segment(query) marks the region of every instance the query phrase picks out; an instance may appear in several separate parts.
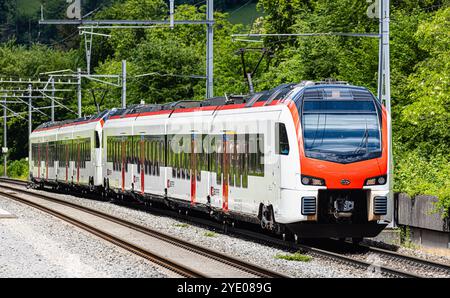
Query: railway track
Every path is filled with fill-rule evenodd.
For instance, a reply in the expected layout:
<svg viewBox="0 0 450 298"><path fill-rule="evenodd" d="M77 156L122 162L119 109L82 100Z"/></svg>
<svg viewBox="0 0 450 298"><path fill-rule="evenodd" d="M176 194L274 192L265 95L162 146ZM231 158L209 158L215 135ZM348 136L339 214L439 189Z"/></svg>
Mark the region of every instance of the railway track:
<svg viewBox="0 0 450 298"><path fill-rule="evenodd" d="M157 231L96 210L53 197L31 191L24 188L27 184L26 182L1 178L0 195L36 208L59 218L149 260L178 274L185 277L260 277L267 278L288 277L281 274L214 251ZM22 186L22 188L8 186L4 183ZM120 233L114 232L119 229Z"/></svg>
<svg viewBox="0 0 450 298"><path fill-rule="evenodd" d="M381 260L385 260L385 262L394 262L401 263L403 266L408 268L408 271L419 271L422 276L426 277L435 277L436 275L444 277L450 277L450 266L446 264L436 262L416 257L398 253L398 252L367 245L368 244L360 244L359 247L367 249L368 253L379 255Z"/></svg>
<svg viewBox="0 0 450 298"><path fill-rule="evenodd" d="M326 259L365 270L369 273L377 273L387 277L416 278L428 277L433 276L433 273L446 275L450 275L450 266L443 264L419 258L401 254L388 250L360 244L358 253L340 253L329 249L325 249L309 245L296 243L292 241L287 241L271 236L245 229L224 225L202 218L189 217L170 210L151 209L157 213L186 220L204 226L229 233L252 240L277 246L281 248L292 250L299 250L319 258ZM27 186L27 182L10 179L0 178L0 182L23 186ZM401 263L403 266L387 266L386 263L394 262ZM364 260L369 252L372 256L370 261ZM348 247L354 249L355 247L347 243ZM374 263L374 259L383 261ZM34 194L36 192L29 191L25 191ZM360 254L363 249L365 254ZM73 204L66 201L63 201L68 204Z"/></svg>

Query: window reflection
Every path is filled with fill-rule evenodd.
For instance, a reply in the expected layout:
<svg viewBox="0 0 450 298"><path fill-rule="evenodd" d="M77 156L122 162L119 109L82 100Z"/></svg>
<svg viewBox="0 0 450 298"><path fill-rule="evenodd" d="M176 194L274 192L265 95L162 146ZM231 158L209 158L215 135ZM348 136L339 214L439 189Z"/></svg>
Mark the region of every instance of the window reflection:
<svg viewBox="0 0 450 298"><path fill-rule="evenodd" d="M351 101L312 101L305 102L302 119L304 132L304 143L306 156L313 158L345 163L366 159L378 157L381 155L381 148L379 124L378 116L373 102L369 101L363 101L359 102Z"/></svg>

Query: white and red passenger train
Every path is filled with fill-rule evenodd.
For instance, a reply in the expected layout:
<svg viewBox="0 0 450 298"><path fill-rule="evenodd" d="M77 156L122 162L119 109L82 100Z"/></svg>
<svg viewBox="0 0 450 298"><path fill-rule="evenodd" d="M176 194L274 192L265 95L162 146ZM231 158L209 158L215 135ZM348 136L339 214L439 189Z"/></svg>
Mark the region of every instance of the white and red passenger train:
<svg viewBox="0 0 450 298"><path fill-rule="evenodd" d="M123 109L113 109L88 118L42 124L30 135L30 179L37 185L96 192L116 198L132 198L144 203L160 202L177 209L203 211L220 220L243 221L260 224L263 228L278 232L291 231L299 237L351 237L356 238L375 236L387 225L392 204L388 168L387 115L384 107L376 97L365 88L342 83L304 82L300 84L283 85L271 90L247 96L220 97L199 101L182 101L160 105L138 105Z"/></svg>

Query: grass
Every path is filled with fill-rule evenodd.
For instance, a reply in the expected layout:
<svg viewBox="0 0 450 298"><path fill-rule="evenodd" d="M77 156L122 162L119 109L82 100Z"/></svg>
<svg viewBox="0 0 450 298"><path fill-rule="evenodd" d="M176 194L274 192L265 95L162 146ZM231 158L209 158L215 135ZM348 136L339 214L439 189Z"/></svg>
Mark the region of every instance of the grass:
<svg viewBox="0 0 450 298"><path fill-rule="evenodd" d="M411 236L411 232L409 226L404 227L400 228L400 236L401 246L411 249L416 249L419 247L412 241Z"/></svg>
<svg viewBox="0 0 450 298"><path fill-rule="evenodd" d="M299 252L294 252L296 253L284 254L278 254L274 257L277 259L281 259L290 261L307 262L311 261L312 259L312 257L310 256L304 255Z"/></svg>
<svg viewBox="0 0 450 298"><path fill-rule="evenodd" d="M174 226L179 227L185 228L189 227L189 225L185 223L176 223L178 224L174 224Z"/></svg>
<svg viewBox="0 0 450 298"><path fill-rule="evenodd" d="M204 235L204 236L209 237L215 237L218 235L214 232L208 231L209 232L205 232Z"/></svg>

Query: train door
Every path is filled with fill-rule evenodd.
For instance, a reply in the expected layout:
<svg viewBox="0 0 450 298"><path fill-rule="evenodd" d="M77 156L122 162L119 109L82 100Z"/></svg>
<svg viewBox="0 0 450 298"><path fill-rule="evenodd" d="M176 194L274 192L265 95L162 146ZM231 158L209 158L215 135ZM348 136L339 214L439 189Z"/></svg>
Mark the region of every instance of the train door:
<svg viewBox="0 0 450 298"><path fill-rule="evenodd" d="M191 134L190 163L190 180L191 200L191 204L200 203L204 204L208 203L207 198L210 193L210 174L208 171L209 156L208 155L208 148L204 148L204 144L206 144L208 135L196 134Z"/></svg>
<svg viewBox="0 0 450 298"><path fill-rule="evenodd" d="M77 139L75 141L74 139L75 153L75 158L76 176L76 183L79 184L80 180L80 168L81 162L80 155L81 157L80 150L80 145L81 147L80 141L81 140Z"/></svg>
<svg viewBox="0 0 450 298"><path fill-rule="evenodd" d="M230 166L229 145L231 141L232 134L227 134L226 132L223 136L222 149L223 170L222 193L222 209L226 212L228 211L229 207L229 188L230 176L229 169L230 171Z"/></svg>
<svg viewBox="0 0 450 298"><path fill-rule="evenodd" d="M122 165L121 170L121 190L123 191L125 190L126 166L127 168L126 161L126 142L127 142L124 138L121 143L121 149L120 147L121 153L121 161Z"/></svg>
<svg viewBox="0 0 450 298"><path fill-rule="evenodd" d="M171 197L188 201L191 201L191 172L190 168L191 160L191 135L178 134L168 136L168 140L167 144L168 148L168 165L172 169L168 171L167 180L167 193L169 197Z"/></svg>
<svg viewBox="0 0 450 298"><path fill-rule="evenodd" d="M37 152L38 168L38 178L41 178L41 145L39 142L37 145Z"/></svg>
<svg viewBox="0 0 450 298"><path fill-rule="evenodd" d="M144 164L145 158L144 160L145 154L145 148L144 135L140 135L138 142L136 144L139 148L138 152L138 157L139 159L137 168L140 179L139 178L140 186L140 191L142 195L145 193L145 162Z"/></svg>
<svg viewBox="0 0 450 298"><path fill-rule="evenodd" d="M196 150L197 152L196 140L196 136L195 134L191 134L190 157L190 183L191 201L191 205L195 205L196 201L196 197L197 177L197 157Z"/></svg>
<svg viewBox="0 0 450 298"><path fill-rule="evenodd" d="M69 143L68 141L64 141L64 149L65 163L64 161L65 167L65 182L68 183L69 177Z"/></svg>
<svg viewBox="0 0 450 298"><path fill-rule="evenodd" d="M209 156L209 193L210 203L212 207L218 208L222 208L222 167L223 135L208 135L206 142L207 153Z"/></svg>
<svg viewBox="0 0 450 298"><path fill-rule="evenodd" d="M221 208L226 213L229 209L229 200L230 168L230 163L229 148L232 138L234 138L234 134L224 133L226 134L210 136L208 146L213 150L209 153L210 157L210 188L211 204L216 207Z"/></svg>
<svg viewBox="0 0 450 298"><path fill-rule="evenodd" d="M45 143L45 179L48 180L48 174L49 158L48 160L49 156L49 143L47 143L49 142Z"/></svg>

